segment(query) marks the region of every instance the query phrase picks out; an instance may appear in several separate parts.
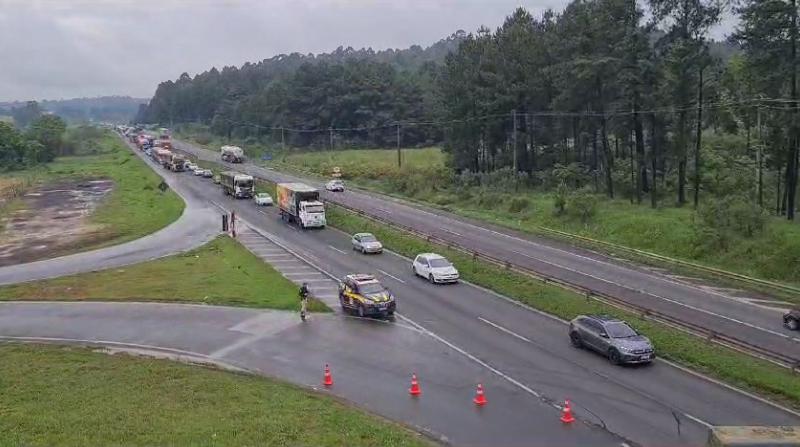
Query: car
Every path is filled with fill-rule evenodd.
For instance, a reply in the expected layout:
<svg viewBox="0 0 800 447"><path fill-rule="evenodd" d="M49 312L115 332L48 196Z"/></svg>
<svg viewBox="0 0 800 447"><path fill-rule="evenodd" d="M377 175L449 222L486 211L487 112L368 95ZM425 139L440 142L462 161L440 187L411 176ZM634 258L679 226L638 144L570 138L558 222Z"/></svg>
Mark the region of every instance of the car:
<svg viewBox="0 0 800 447"><path fill-rule="evenodd" d="M213 176L213 172L209 169L204 169L204 171L202 175L203 178L212 178Z"/></svg>
<svg viewBox="0 0 800 447"><path fill-rule="evenodd" d="M348 274L339 282L339 298L341 307L346 314L355 313L360 317L375 316L389 318L393 317L396 310L396 301L391 292L378 280L372 275L364 274Z"/></svg>
<svg viewBox="0 0 800 447"><path fill-rule="evenodd" d="M432 284L451 283L455 283L459 282L460 276L458 270L454 267L452 263L442 256L434 253L424 253L416 256L412 264L412 271L414 275L428 279Z"/></svg>
<svg viewBox="0 0 800 447"><path fill-rule="evenodd" d="M796 331L800 329L800 308L796 308L791 310L787 313L783 315L783 319L784 325L788 330Z"/></svg>
<svg viewBox="0 0 800 447"><path fill-rule="evenodd" d="M269 194L261 192L260 193L256 193L254 196L254 201L257 206L266 206L273 205L273 200L272 198Z"/></svg>
<svg viewBox="0 0 800 447"><path fill-rule="evenodd" d="M383 249L382 245L372 233L356 233L351 240L352 249L358 251L363 254L372 253L382 253Z"/></svg>
<svg viewBox="0 0 800 447"><path fill-rule="evenodd" d="M194 171L194 175L197 176L201 176L203 175L205 170L201 168L196 168Z"/></svg>
<svg viewBox="0 0 800 447"><path fill-rule="evenodd" d="M338 192L344 192L345 188L344 182L340 180L332 180L328 182L327 182L325 187L327 191Z"/></svg>
<svg viewBox="0 0 800 447"><path fill-rule="evenodd" d="M640 363L651 364L655 358L654 346L648 338L642 335L622 319L602 314L595 315L579 315L569 323L569 336L571 345L576 348L587 348L595 351L607 357L610 362L615 365Z"/></svg>
<svg viewBox="0 0 800 447"><path fill-rule="evenodd" d="M193 163L189 163L185 165L186 170L189 171L194 171L198 169L199 168L198 165L197 165Z"/></svg>

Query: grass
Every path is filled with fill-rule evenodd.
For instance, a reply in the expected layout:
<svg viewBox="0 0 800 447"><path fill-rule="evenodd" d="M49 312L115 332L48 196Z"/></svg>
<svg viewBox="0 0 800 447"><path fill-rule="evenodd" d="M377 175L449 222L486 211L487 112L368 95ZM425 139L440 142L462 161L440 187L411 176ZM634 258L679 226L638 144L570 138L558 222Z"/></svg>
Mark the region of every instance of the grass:
<svg viewBox="0 0 800 447"><path fill-rule="evenodd" d="M0 405L0 446L131 446L135 445L204 446L255 446L316 445L352 447L371 446L431 446L432 442L402 426L362 411L338 399L274 379L213 368L121 354L107 355L84 348L6 344L0 346L0 386L4 390Z"/></svg>
<svg viewBox="0 0 800 447"><path fill-rule="evenodd" d="M408 257L412 257L421 252L438 252L455 264L464 279L561 318L571 319L580 314L593 313L605 313L624 318L652 339L661 357L671 360L729 383L779 400L800 409L800 382L797 375L788 370L717 345L639 316L593 300L589 300L584 296L480 260L475 260L467 254L429 243L422 239L354 214L330 204L327 209L327 217L330 225L349 233L370 232L376 235L386 247Z"/></svg>
<svg viewBox="0 0 800 447"><path fill-rule="evenodd" d="M46 166L46 178L111 178L114 182L114 188L95 210L89 218L92 223L103 225L104 229L102 234L94 239L95 243L82 248L85 250L118 244L137 239L160 230L178 219L184 210L185 205L182 199L169 188L165 193L157 188L163 180L134 153L127 148L120 138L110 131L94 133L91 140L84 142L86 150L79 155L59 158Z"/></svg>
<svg viewBox="0 0 800 447"><path fill-rule="evenodd" d="M297 286L256 256L247 250L237 241L222 234L207 244L192 251L137 264L116 268L0 287L0 300L99 301L176 302L242 306L288 310L299 310L299 301L297 297ZM323 303L312 299L309 303L309 311L331 312Z"/></svg>

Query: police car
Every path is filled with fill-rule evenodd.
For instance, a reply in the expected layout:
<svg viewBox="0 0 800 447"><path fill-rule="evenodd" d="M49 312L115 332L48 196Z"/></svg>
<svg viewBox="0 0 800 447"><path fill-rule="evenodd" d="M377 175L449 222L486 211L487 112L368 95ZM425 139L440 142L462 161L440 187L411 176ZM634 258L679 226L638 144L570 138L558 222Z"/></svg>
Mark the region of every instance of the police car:
<svg viewBox="0 0 800 447"><path fill-rule="evenodd" d="M396 303L394 297L391 292L380 283L373 275L361 274L351 274L346 276L340 281L339 288L339 298L342 309L346 313L354 313L361 317L370 316L393 317L396 309Z"/></svg>

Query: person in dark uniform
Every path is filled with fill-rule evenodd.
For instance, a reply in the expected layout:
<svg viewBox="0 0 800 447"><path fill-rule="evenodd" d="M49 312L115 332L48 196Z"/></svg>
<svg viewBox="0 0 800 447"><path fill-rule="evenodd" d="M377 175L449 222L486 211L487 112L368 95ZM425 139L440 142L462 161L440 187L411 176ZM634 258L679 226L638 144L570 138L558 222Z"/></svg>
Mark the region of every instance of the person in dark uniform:
<svg viewBox="0 0 800 447"><path fill-rule="evenodd" d="M299 292L299 296L301 301L301 317L304 321L306 317L308 298L310 294L307 283L303 283L300 288Z"/></svg>

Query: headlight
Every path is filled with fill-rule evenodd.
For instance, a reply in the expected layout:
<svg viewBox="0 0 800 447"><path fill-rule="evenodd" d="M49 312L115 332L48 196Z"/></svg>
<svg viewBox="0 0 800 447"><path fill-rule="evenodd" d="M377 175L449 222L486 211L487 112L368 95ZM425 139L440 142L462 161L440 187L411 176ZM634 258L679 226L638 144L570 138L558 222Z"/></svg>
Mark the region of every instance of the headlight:
<svg viewBox="0 0 800 447"><path fill-rule="evenodd" d="M621 346L619 349L624 352L628 352L629 353L633 351L633 349L628 347Z"/></svg>

